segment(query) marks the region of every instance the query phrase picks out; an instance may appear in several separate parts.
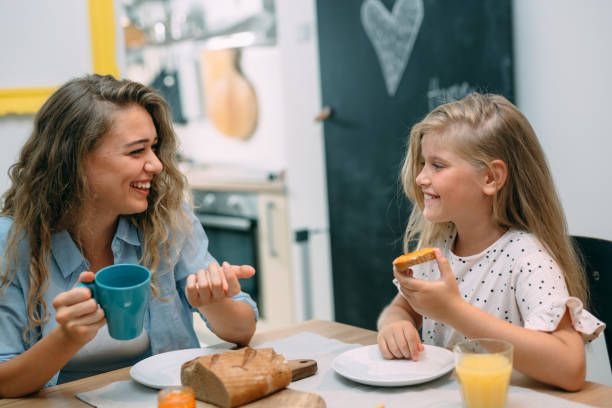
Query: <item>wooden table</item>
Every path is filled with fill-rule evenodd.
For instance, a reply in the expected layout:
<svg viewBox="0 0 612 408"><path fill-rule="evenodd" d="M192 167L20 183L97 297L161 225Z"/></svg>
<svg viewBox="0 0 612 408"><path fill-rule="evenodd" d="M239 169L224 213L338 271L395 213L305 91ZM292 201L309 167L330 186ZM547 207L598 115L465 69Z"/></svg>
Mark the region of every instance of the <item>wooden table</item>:
<svg viewBox="0 0 612 408"><path fill-rule="evenodd" d="M90 407L76 398L75 394L89 391L100 388L113 382L130 379L129 367L48 388L30 397L10 399L0 399L0 407L29 407L33 408L44 407ZM312 320L283 329L260 333L256 333L251 343L254 346L293 335L302 332L311 332L348 343L356 343L367 345L376 344L376 332L340 323L317 320ZM588 381L580 392L567 392L539 383L515 372L512 378L512 384L533 389L542 392L573 401L596 406L608 406L612 400L612 387Z"/></svg>

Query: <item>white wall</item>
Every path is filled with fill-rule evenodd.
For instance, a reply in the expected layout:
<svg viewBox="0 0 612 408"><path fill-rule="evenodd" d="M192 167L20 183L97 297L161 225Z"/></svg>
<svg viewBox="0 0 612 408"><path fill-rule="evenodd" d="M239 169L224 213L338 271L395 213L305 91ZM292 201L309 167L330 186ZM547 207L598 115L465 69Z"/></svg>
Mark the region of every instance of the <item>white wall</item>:
<svg viewBox="0 0 612 408"><path fill-rule="evenodd" d="M0 65L0 88L27 87L46 87L58 85L69 79L76 73L91 71L92 67L90 48L89 15L86 1L78 0L64 0L56 2L50 2L46 0L31 0L27 1L3 1L0 16L0 47L2 58Z"/></svg>
<svg viewBox="0 0 612 408"><path fill-rule="evenodd" d="M612 123L610 119L612 87L612 2L608 0L514 0L514 36L516 92L517 105L531 122L543 145L566 213L571 234L589 236L612 240L612 170L611 164L612 144Z"/></svg>
<svg viewBox="0 0 612 408"><path fill-rule="evenodd" d="M65 0L54 2L43 0L30 0L26 1L3 1L0 16L0 85L0 89L27 87L45 87L58 86L70 79L92 71L93 64L90 43L89 18L87 2L82 0ZM8 188L10 181L7 175L8 167L17 160L20 149L32 130L33 115L10 115L0 116L0 195Z"/></svg>
<svg viewBox="0 0 612 408"><path fill-rule="evenodd" d="M6 115L0 117L0 194L10 187L10 180L7 173L10 165L17 161L19 152L29 135L32 129L32 115Z"/></svg>

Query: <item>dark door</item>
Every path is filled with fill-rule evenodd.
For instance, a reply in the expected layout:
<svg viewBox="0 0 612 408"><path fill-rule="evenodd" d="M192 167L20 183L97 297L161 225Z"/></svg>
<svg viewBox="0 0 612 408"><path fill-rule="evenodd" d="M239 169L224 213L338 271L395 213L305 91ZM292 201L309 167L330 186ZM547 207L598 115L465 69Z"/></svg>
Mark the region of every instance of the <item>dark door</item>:
<svg viewBox="0 0 612 408"><path fill-rule="evenodd" d="M473 90L500 93L513 100L510 0L342 0L317 0L317 10L323 104L332 107L332 114L324 123L335 311L337 321L374 329L377 316L396 293L392 280L391 260L402 252L401 239L410 208L399 184L399 173L411 126L441 101L459 98Z"/></svg>

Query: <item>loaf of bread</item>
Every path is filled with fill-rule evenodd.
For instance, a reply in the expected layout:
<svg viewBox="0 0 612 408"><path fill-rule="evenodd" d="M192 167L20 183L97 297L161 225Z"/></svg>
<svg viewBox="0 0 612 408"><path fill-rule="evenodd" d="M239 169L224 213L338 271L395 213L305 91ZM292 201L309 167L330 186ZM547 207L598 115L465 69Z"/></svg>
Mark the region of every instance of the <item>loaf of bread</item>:
<svg viewBox="0 0 612 408"><path fill-rule="evenodd" d="M286 359L271 348L255 349L247 347L238 350L199 357L184 363L181 368L181 383L190 386L194 389L196 399L222 407L227 408L242 405L272 393L289 385L292 379L292 372Z"/></svg>
<svg viewBox="0 0 612 408"><path fill-rule="evenodd" d="M398 271L404 271L417 264L423 263L435 259L434 248L426 248L406 254L397 257L393 262L394 267L395 266Z"/></svg>

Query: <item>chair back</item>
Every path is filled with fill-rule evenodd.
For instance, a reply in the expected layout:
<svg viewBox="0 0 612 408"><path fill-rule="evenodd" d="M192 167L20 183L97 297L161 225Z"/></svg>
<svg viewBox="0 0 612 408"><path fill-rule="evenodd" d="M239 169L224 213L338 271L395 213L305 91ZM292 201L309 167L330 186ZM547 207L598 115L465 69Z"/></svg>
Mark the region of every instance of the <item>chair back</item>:
<svg viewBox="0 0 612 408"><path fill-rule="evenodd" d="M585 264L585 271L588 278L590 293L590 304L589 311L607 325L604 332L608 354L611 359L610 363L612 366L612 242L606 240L594 238L578 236L572 236L578 250L582 254Z"/></svg>

